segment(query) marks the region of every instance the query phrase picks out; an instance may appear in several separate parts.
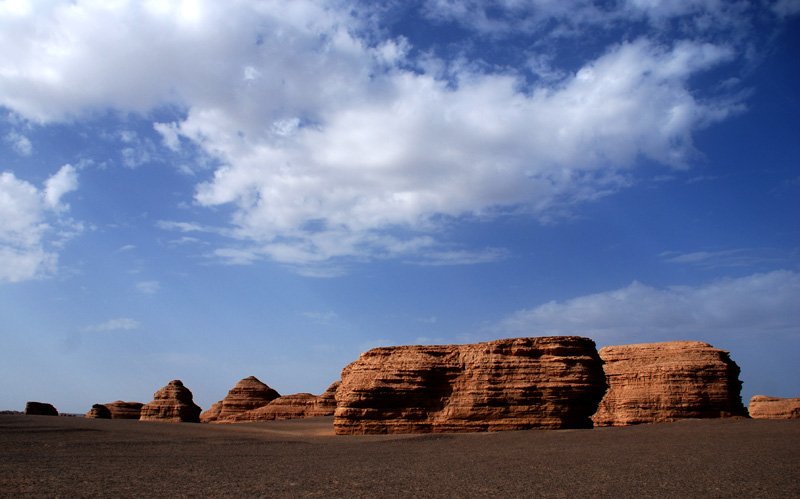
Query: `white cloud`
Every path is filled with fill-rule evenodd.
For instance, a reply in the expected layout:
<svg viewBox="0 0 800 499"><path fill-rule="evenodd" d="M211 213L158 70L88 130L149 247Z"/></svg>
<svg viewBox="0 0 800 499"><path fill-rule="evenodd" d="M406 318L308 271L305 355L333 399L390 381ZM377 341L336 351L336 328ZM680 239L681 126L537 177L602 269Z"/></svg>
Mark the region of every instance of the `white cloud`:
<svg viewBox="0 0 800 499"><path fill-rule="evenodd" d="M376 33L350 10L311 0L219 3L198 1L188 11L177 4L87 0L74 4L42 4L25 11L0 13L0 46L14 48L0 53L0 103L32 121L61 120L106 108L143 112L168 105L186 112L181 120L152 124L167 148L177 151L183 141L194 145L218 166L212 178L197 185L196 202L205 207L233 205L232 231L223 233L241 241L216 250L216 256L237 264L264 258L319 271L321 262L360 259L406 256L436 249L440 262L457 262L459 255L431 238L443 224L454 217L525 213L548 221L578 203L593 200L629 185L628 171L641 156L675 168L686 168L695 154L691 134L742 109L734 102L696 97L689 79L736 56L733 48L689 39L667 46L645 38L614 45L573 73L550 67L550 57L529 57L546 77L534 88L512 69L491 73L467 63L439 60L415 61L407 39L375 41ZM588 20L598 10L591 3L538 1L532 5L510 0L494 3L504 9L529 13L534 22L567 16ZM131 168L151 159L153 145L129 136L122 161ZM428 10L457 9L478 3L433 2ZM498 257L485 252L482 258L461 254L464 265ZM712 9L713 3L692 2L693 8ZM635 8L654 10L634 1Z"/></svg>
<svg viewBox="0 0 800 499"><path fill-rule="evenodd" d="M67 209L69 205L61 206L60 201L62 196L67 193L78 189L78 176L77 171L72 165L66 164L59 171L48 179L45 183L45 189L44 196L49 207L53 209Z"/></svg>
<svg viewBox="0 0 800 499"><path fill-rule="evenodd" d="M136 283L137 290L143 293L148 294L154 294L161 290L161 284L157 281L141 281Z"/></svg>
<svg viewBox="0 0 800 499"><path fill-rule="evenodd" d="M10 143L14 149L17 153L23 156L27 156L31 155L33 148L32 144L29 139L25 136L15 131L12 131L7 134L5 138L6 142Z"/></svg>
<svg viewBox="0 0 800 499"><path fill-rule="evenodd" d="M120 318L116 319L112 319L106 322L94 325L86 326L80 330L84 332L104 332L122 330L130 330L137 329L141 326L138 321L128 318Z"/></svg>
<svg viewBox="0 0 800 499"><path fill-rule="evenodd" d="M514 334L537 335L578 335L590 337L602 344L613 342L636 342L644 339L684 337L701 339L709 334L730 334L743 333L762 334L797 331L800 324L800 274L785 269L736 279L724 279L697 286L681 286L659 289L635 282L621 289L580 297L563 302L550 302L531 309L519 311L506 319L498 326L499 330Z"/></svg>
<svg viewBox="0 0 800 499"><path fill-rule="evenodd" d="M77 188L77 175L73 167L65 164L58 172L45 181L45 188L41 190L26 181L18 179L12 172L3 172L0 176L0 282L15 282L44 277L56 271L58 256L53 249L59 245L61 238L68 237L81 230L81 225L58 215L69 207L61 204L60 200L63 195ZM67 231L58 231L56 226L67 227Z"/></svg>

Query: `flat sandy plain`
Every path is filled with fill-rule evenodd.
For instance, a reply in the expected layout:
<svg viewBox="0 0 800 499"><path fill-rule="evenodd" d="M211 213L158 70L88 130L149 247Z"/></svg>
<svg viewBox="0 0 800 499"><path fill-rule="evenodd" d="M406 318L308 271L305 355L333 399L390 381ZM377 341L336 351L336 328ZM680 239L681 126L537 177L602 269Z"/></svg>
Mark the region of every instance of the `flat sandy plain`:
<svg viewBox="0 0 800 499"><path fill-rule="evenodd" d="M1 415L0 420L0 497L453 497L800 497L800 420L692 420L660 424L586 430L524 431L491 433L345 436L333 436L332 418L225 425L167 423L37 416Z"/></svg>

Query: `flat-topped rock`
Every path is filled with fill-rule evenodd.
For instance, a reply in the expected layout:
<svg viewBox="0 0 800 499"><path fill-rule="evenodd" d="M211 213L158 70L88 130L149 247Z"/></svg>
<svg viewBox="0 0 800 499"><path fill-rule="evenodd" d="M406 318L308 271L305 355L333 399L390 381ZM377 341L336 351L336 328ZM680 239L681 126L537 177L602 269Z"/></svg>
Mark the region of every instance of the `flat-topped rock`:
<svg viewBox="0 0 800 499"><path fill-rule="evenodd" d="M254 376L250 376L239 381L228 393L225 398L216 404L212 405L210 409L201 415L201 420L205 422L224 422L232 419L236 416L246 412L263 406L281 396L278 392L259 380Z"/></svg>
<svg viewBox="0 0 800 499"><path fill-rule="evenodd" d="M48 403L37 402L33 401L27 401L24 413L26 415L39 415L54 416L58 416L59 414L56 408L52 405Z"/></svg>
<svg viewBox="0 0 800 499"><path fill-rule="evenodd" d="M173 380L166 386L154 394L154 400L141 408L140 421L196 422L199 422L199 416L201 412L201 408L194 403L192 394L190 390L184 386L180 380Z"/></svg>
<svg viewBox="0 0 800 499"><path fill-rule="evenodd" d="M140 402L127 402L120 400L111 403L103 404L107 407L111 414L111 419L140 419L142 408L144 404Z"/></svg>
<svg viewBox="0 0 800 499"><path fill-rule="evenodd" d="M644 423L666 422L690 418L719 418L746 417L747 413L742 403L740 394L739 367L731 360L728 352L699 341L676 341L604 347L598 352L603 360L609 388L592 419L597 426L620 426Z"/></svg>
<svg viewBox="0 0 800 499"><path fill-rule="evenodd" d="M105 405L101 404L93 404L92 408L87 412L85 416L86 418L103 419L111 419L111 413Z"/></svg>
<svg viewBox="0 0 800 499"><path fill-rule="evenodd" d="M405 346L374 348L343 369L341 384L336 393L335 430L338 434L484 431L561 428L592 428L591 418L607 387L601 360L591 339L571 336L507 339L467 345Z"/></svg>
<svg viewBox="0 0 800 499"><path fill-rule="evenodd" d="M784 398L772 397L761 395L757 395L751 398L749 405L749 414L752 418L763 419L800 419L800 398Z"/></svg>

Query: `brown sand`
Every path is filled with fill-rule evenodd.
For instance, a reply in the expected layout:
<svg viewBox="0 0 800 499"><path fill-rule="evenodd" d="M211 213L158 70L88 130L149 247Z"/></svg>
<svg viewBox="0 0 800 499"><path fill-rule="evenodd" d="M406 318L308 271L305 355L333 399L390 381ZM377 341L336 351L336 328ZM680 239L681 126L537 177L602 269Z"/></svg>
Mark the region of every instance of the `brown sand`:
<svg viewBox="0 0 800 499"><path fill-rule="evenodd" d="M540 497L800 497L800 421L742 420L698 420L630 427L564 431L529 431L471 434L333 436L331 418L228 425L164 423L60 417L0 415L0 497Z"/></svg>

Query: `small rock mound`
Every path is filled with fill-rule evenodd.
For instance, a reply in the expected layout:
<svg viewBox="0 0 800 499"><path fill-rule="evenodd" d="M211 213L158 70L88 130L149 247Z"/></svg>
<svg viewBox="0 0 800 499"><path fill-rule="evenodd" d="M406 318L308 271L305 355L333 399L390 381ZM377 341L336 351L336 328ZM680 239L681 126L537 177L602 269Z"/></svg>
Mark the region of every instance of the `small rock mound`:
<svg viewBox="0 0 800 499"><path fill-rule="evenodd" d="M104 404L110 411L112 419L140 419L142 408L144 404L140 402L126 402L119 400L111 403Z"/></svg>
<svg viewBox="0 0 800 499"><path fill-rule="evenodd" d="M30 401L26 403L26 407L24 413L26 415L39 415L54 416L58 416L59 414L56 408L52 405L48 403L44 403Z"/></svg>
<svg viewBox="0 0 800 499"><path fill-rule="evenodd" d="M173 380L166 386L154 394L154 400L141 408L140 421L196 422L200 422L199 417L202 409L193 402L193 396L190 390L186 388L180 380Z"/></svg>
<svg viewBox="0 0 800 499"><path fill-rule="evenodd" d="M279 393L252 375L239 381L228 393L224 399L214 405L207 411L201 415L201 422L226 422L243 413L263 406L281 396Z"/></svg>
<svg viewBox="0 0 800 499"><path fill-rule="evenodd" d="M749 413L752 418L763 419L800 419L800 398L784 398L772 397L761 395L757 395L751 398L749 405Z"/></svg>
<svg viewBox="0 0 800 499"><path fill-rule="evenodd" d="M112 418L110 410L105 405L101 404L94 404L91 409L87 412L85 416L86 418L103 419L110 419Z"/></svg>
<svg viewBox="0 0 800 499"><path fill-rule="evenodd" d="M322 395L316 396L309 393L299 393L280 397L259 408L239 414L230 419L231 422L263 421L307 418L333 415L336 407L335 394L340 382L336 381Z"/></svg>

